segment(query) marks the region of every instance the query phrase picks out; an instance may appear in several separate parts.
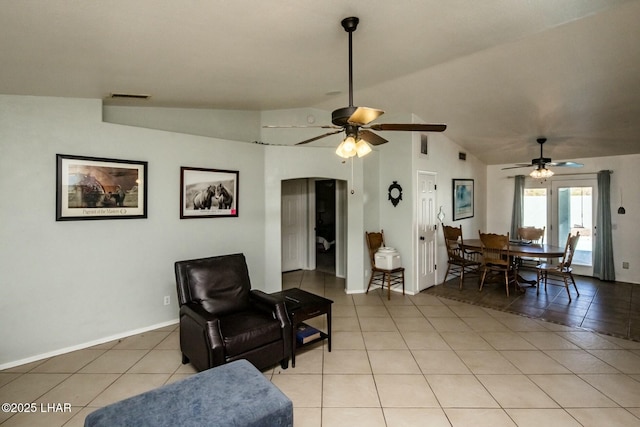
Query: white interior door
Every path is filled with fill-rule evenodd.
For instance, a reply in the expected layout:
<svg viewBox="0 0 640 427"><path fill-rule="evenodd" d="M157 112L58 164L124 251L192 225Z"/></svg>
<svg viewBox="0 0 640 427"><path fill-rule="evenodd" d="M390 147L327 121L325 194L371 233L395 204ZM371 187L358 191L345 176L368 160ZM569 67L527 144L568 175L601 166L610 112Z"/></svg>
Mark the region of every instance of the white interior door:
<svg viewBox="0 0 640 427"><path fill-rule="evenodd" d="M306 198L307 187L306 180L301 179L282 181L281 198L281 244L282 252L281 256L282 262L282 271L290 271L305 268L306 240L306 223L307 211Z"/></svg>
<svg viewBox="0 0 640 427"><path fill-rule="evenodd" d="M436 173L418 171L417 186L418 191L417 204L417 272L418 292L436 284L436 250L437 246L436 242L437 224L435 211L437 191L436 190Z"/></svg>

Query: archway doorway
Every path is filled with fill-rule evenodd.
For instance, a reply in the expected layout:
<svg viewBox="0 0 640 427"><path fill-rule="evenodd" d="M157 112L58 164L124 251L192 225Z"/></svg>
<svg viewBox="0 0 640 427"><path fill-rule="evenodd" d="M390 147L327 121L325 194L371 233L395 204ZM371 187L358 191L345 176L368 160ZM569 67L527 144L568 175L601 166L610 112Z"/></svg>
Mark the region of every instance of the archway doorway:
<svg viewBox="0 0 640 427"><path fill-rule="evenodd" d="M282 272L304 269L321 271L339 277L346 277L346 262L347 186L346 181L322 178L300 178L282 181L281 200L281 224Z"/></svg>

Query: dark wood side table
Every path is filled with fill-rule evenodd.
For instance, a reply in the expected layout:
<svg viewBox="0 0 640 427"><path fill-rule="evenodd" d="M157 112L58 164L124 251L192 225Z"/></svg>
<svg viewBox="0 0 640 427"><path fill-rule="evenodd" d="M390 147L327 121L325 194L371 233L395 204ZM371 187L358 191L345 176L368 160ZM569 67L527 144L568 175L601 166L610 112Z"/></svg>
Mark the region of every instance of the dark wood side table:
<svg viewBox="0 0 640 427"><path fill-rule="evenodd" d="M272 294L274 296L284 300L292 325L292 347L291 355L292 367L295 367L295 353L298 345L296 337L297 326L305 320L326 314L327 324L327 332L320 331L322 336L318 339L303 345L311 344L320 340L327 339L329 353L331 350L331 307L333 301L298 288L291 288Z"/></svg>

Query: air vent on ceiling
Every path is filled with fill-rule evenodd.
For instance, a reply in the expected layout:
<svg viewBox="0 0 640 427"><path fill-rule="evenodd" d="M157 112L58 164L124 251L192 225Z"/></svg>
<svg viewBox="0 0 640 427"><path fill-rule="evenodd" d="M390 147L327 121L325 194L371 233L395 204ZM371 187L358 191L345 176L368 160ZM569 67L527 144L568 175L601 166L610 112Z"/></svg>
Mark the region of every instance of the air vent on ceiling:
<svg viewBox="0 0 640 427"><path fill-rule="evenodd" d="M143 94L121 93L111 93L109 98L116 99L139 99L144 100L148 99L152 96L151 95L145 94Z"/></svg>

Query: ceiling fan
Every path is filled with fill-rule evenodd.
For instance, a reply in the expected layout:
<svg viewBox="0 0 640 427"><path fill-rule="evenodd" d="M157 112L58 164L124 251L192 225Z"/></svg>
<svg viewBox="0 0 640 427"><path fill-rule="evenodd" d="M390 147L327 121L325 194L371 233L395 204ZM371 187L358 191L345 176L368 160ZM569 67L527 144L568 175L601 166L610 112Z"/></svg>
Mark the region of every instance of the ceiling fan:
<svg viewBox="0 0 640 427"><path fill-rule="evenodd" d="M554 175L554 172L547 168L547 166L562 167L582 167L583 164L570 161L558 162L552 162L552 158L545 158L543 155L543 145L547 140L545 137L539 137L536 142L540 145L540 157L531 160L531 163L527 164L522 163L509 167L502 168L502 170L536 166L536 167L530 174L531 177L536 178L548 178Z"/></svg>
<svg viewBox="0 0 640 427"><path fill-rule="evenodd" d="M383 110L367 107L353 106L353 71L352 48L352 34L356 29L360 19L356 17L347 17L341 21L342 26L349 35L349 105L332 112L332 125L314 126L263 126L267 128L277 128L316 127L333 130L324 134L299 142L295 145L307 144L325 137L343 132L347 133L346 137L338 147L335 153L344 158L350 158L357 154L360 158L372 151L370 145L380 145L389 141L371 131L407 131L430 132L443 132L447 126L443 124L369 124L383 114Z"/></svg>

